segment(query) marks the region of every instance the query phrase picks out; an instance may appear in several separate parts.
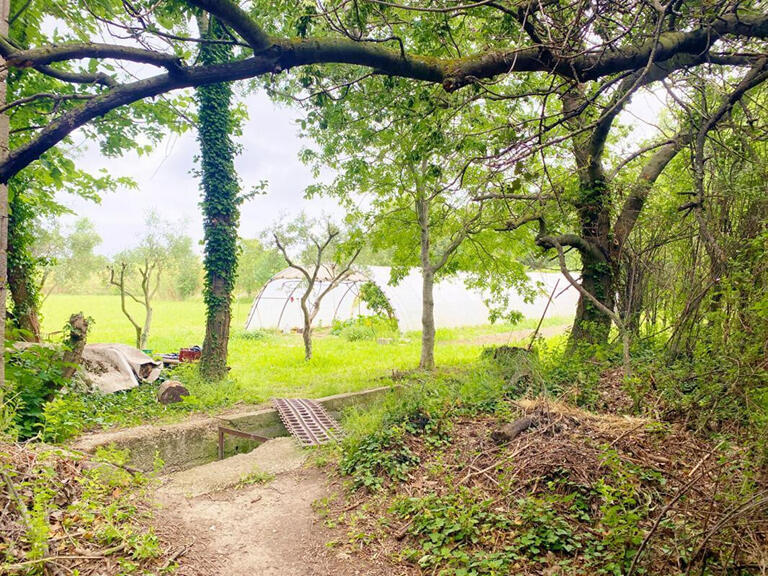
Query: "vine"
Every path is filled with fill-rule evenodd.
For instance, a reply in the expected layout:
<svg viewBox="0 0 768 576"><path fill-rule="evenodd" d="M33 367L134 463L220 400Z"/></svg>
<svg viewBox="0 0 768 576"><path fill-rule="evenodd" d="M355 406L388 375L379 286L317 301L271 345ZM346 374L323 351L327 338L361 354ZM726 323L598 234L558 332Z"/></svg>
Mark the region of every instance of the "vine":
<svg viewBox="0 0 768 576"><path fill-rule="evenodd" d="M200 166L201 186L203 194L201 205L204 217L204 266L205 270L204 299L206 307L206 332L200 369L207 377L220 378L226 374L227 344L231 311L231 301L237 275L237 232L239 220L239 185L234 166L234 157L238 149L230 136L236 127L231 108L233 94L231 84L221 83L201 87L197 89L199 107L198 138L201 147ZM220 43L202 43L200 50L200 61L205 65L224 63L232 59L232 45ZM204 37L214 40L226 38L226 31L219 21L211 17Z"/></svg>
<svg viewBox="0 0 768 576"><path fill-rule="evenodd" d="M38 317L40 305L39 282L39 259L32 254L31 248L35 240L33 221L36 215L34 207L27 203L19 192L16 179L12 179L9 185L8 257L8 281L11 295L12 317L15 327L23 331L23 339L36 341L40 340L40 329Z"/></svg>

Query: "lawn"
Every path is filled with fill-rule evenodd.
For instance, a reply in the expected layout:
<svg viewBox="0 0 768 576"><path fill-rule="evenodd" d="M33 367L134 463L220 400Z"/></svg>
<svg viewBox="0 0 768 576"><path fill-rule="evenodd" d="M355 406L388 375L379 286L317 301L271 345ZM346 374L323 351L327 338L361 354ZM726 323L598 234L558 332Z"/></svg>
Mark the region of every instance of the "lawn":
<svg viewBox="0 0 768 576"><path fill-rule="evenodd" d="M250 307L250 298L235 301L229 362L232 376L228 384L201 388L193 392L201 398L201 407L226 406L237 402L258 403L276 396L297 396L318 397L373 387L386 383L385 379L395 371L415 368L418 364L420 350L419 333L410 333L390 344L379 344L375 341L350 341L321 332L315 337L314 357L311 362L304 362L301 337L294 334L247 334L242 329ZM43 330L48 333L60 330L72 312L81 311L94 320L88 341L135 343L133 328L121 313L118 296L106 295L52 295L46 300L43 310ZM202 300L160 301L154 307L154 317L149 346L156 352L177 351L179 347L201 344L204 330L204 309ZM538 321L531 318L514 326L502 325L438 330L435 360L440 367L458 367L473 362L487 343L513 343L523 335L509 332L534 328ZM568 321L562 318L550 318L544 322L545 327L565 326Z"/></svg>

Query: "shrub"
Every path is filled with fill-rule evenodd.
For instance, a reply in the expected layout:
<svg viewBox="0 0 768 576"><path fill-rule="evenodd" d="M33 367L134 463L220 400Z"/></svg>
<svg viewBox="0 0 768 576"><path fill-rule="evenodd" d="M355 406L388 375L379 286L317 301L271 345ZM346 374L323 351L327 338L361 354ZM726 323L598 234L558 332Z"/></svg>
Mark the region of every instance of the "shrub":
<svg viewBox="0 0 768 576"><path fill-rule="evenodd" d="M13 350L7 353L6 375L9 385L10 399L13 403L13 415L16 432L21 439L32 438L40 432L44 417L44 405L54 397L57 391L67 383L63 376L64 364L57 349L41 346L31 346L21 350Z"/></svg>
<svg viewBox="0 0 768 576"><path fill-rule="evenodd" d="M373 340L379 337L395 337L397 334L397 321L383 316L358 316L358 317L343 321L334 321L331 331L331 334L343 337L349 341L354 341Z"/></svg>

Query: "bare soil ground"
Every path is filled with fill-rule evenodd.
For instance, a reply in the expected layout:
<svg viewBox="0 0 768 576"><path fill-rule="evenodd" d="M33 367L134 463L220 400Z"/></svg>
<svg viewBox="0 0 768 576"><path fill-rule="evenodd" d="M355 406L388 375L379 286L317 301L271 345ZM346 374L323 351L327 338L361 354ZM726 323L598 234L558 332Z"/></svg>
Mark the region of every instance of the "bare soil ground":
<svg viewBox="0 0 768 576"><path fill-rule="evenodd" d="M259 466L251 472L264 474L263 470L284 468L272 480L262 484L240 484L222 490L212 466L201 467L198 475L194 469L166 478L158 493L159 510L156 515L157 529L167 541L172 541L178 553L179 575L186 576L221 575L234 576L269 575L292 576L307 576L398 575L397 569L386 563L362 560L326 545L341 535L326 526L313 508L313 503L333 496L335 490L322 470L301 464L294 452L300 450L281 439L281 443L265 450ZM228 460L216 463L224 474Z"/></svg>

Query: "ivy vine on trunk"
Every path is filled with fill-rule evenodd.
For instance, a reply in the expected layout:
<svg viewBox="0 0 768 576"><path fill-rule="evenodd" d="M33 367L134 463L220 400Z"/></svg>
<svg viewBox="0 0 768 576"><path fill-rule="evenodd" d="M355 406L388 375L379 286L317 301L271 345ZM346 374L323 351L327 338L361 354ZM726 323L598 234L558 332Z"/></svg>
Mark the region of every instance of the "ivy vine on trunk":
<svg viewBox="0 0 768 576"><path fill-rule="evenodd" d="M230 136L235 126L231 110L232 94L231 84L220 83L198 87L197 95L199 105L198 136L201 149L200 170L203 199L201 203L204 219L204 264L205 272L204 299L206 307L206 329L201 362L201 372L206 378L219 379L225 377L231 314L231 300L237 272L237 231L239 220L239 186L234 165L236 147ZM221 43L202 43L200 49L200 60L205 66L231 61L232 46ZM226 30L215 17L208 20L201 18L200 25L206 39L221 39L226 37Z"/></svg>
<svg viewBox="0 0 768 576"><path fill-rule="evenodd" d="M19 190L12 179L9 188L13 193L9 203L9 211L7 280L11 298L14 326L21 330L20 339L36 342L41 340L41 331L39 317L40 298L39 271L38 260L31 252L31 246L34 240L34 208L24 202Z"/></svg>

